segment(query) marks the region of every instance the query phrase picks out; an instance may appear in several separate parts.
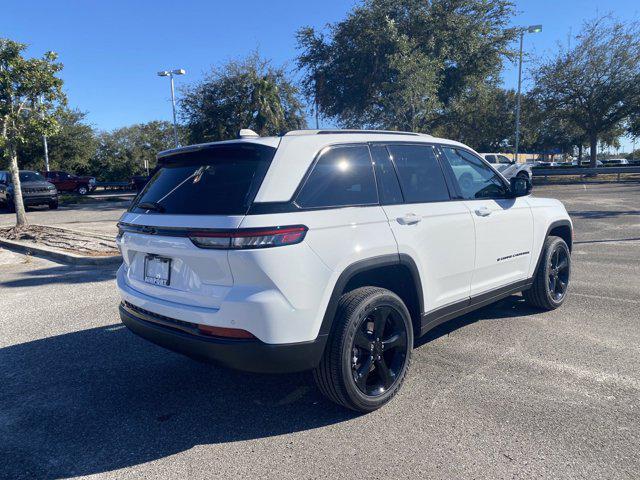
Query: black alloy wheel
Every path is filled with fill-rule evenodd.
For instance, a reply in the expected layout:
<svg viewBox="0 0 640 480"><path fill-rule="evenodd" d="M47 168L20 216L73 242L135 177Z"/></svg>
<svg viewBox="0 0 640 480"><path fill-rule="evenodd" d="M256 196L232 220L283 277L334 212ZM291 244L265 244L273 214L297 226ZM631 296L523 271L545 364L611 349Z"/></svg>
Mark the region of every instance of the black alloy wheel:
<svg viewBox="0 0 640 480"><path fill-rule="evenodd" d="M408 340L406 328L400 313L391 306L384 305L376 308L362 320L355 334L352 347L352 373L354 381L361 392L369 396L377 396L383 394L394 385L404 367L407 358Z"/></svg>
<svg viewBox="0 0 640 480"><path fill-rule="evenodd" d="M334 321L322 359L313 372L316 383L323 395L336 403L353 410L365 413L381 408L393 398L401 388L409 370L413 345L413 322L407 306L396 293L380 287L364 286L343 294L338 302Z"/></svg>
<svg viewBox="0 0 640 480"><path fill-rule="evenodd" d="M551 295L556 302L560 302L566 293L569 280L569 257L568 252L563 244L557 244L551 254L549 264L548 273L549 291Z"/></svg>
<svg viewBox="0 0 640 480"><path fill-rule="evenodd" d="M553 310L561 306L566 299L571 276L571 252L567 244L561 237L549 236L545 241L541 254L540 262L531 287L523 292L523 296L530 305L546 310Z"/></svg>

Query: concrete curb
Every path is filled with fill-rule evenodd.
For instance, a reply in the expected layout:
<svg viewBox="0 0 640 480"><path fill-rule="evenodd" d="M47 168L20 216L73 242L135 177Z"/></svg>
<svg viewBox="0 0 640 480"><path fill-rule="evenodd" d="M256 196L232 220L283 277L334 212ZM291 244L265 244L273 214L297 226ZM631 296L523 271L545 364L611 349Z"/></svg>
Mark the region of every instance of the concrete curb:
<svg viewBox="0 0 640 480"><path fill-rule="evenodd" d="M88 257L65 252L44 246L37 246L24 242L13 241L4 239L0 239L0 246L15 252L41 257L53 260L60 263L65 263L75 265L82 265L103 266L118 265L122 263L122 256L118 255L101 257Z"/></svg>

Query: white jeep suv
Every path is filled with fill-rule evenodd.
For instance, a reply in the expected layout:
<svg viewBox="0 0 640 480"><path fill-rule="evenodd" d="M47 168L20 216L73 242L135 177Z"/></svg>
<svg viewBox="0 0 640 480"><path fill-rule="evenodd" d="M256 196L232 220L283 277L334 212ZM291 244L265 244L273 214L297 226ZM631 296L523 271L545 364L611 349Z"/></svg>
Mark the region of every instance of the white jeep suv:
<svg viewBox="0 0 640 480"><path fill-rule="evenodd" d="M446 321L520 291L531 305L550 310L563 304L570 278L572 225L564 206L557 200L531 197L529 180L514 177L509 183L473 150L459 143L421 134L373 131L294 131L280 137L249 137L176 149L159 154L159 169L120 220L117 242L124 260L116 279L122 297L119 313L125 325L138 335L174 351L241 370L257 372L288 372L312 370L320 390L330 399L356 411L373 411L389 401L400 388L409 368L414 339ZM473 181L461 185L459 176L472 169Z"/></svg>

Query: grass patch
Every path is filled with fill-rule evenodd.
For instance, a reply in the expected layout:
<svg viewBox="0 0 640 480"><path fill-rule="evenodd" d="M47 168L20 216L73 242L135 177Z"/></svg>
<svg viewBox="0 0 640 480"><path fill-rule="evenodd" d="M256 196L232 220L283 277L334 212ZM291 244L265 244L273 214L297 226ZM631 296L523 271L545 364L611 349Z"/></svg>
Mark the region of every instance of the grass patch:
<svg viewBox="0 0 640 480"><path fill-rule="evenodd" d="M70 204L81 204L95 202L95 200L88 197L75 194L71 194L65 193L63 194L59 194L59 203L67 205Z"/></svg>

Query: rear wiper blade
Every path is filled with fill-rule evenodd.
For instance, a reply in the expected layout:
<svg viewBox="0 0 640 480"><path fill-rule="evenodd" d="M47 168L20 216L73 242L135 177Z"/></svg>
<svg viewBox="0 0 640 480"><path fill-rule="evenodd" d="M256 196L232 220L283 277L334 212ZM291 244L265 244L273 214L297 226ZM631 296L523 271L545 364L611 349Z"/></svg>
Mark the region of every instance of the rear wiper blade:
<svg viewBox="0 0 640 480"><path fill-rule="evenodd" d="M161 213L165 211L165 207L156 202L141 202L135 207L140 208L146 210L152 210Z"/></svg>

